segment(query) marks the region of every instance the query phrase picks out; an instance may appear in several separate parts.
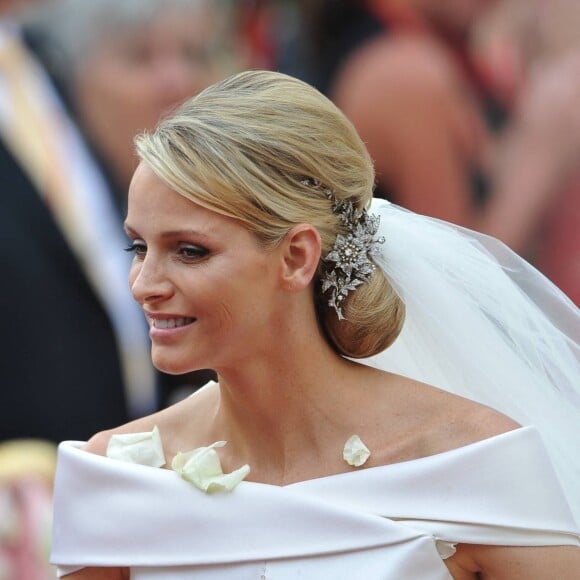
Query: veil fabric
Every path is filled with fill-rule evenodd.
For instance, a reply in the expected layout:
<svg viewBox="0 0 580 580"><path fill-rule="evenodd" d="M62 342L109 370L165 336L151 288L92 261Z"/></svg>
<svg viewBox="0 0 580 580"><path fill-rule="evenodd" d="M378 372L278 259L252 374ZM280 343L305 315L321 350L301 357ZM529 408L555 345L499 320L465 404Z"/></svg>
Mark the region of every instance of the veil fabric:
<svg viewBox="0 0 580 580"><path fill-rule="evenodd" d="M406 320L401 334L390 348L361 362L430 384L496 409L522 424L536 426L543 438L576 519L580 523L580 311L560 290L539 272L498 240L442 221L413 213L384 200L374 199L369 212L381 217L378 235L386 238L379 255L373 257L406 304Z"/></svg>

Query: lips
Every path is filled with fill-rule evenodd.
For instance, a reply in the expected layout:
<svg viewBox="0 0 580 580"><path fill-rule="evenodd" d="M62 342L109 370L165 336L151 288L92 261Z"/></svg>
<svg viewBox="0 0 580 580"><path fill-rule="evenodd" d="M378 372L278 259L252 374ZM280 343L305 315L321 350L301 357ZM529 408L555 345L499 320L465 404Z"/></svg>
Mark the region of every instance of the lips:
<svg viewBox="0 0 580 580"><path fill-rule="evenodd" d="M194 322L195 319L190 317L177 317L173 318L150 318L151 325L157 329L169 329L181 327L188 325Z"/></svg>

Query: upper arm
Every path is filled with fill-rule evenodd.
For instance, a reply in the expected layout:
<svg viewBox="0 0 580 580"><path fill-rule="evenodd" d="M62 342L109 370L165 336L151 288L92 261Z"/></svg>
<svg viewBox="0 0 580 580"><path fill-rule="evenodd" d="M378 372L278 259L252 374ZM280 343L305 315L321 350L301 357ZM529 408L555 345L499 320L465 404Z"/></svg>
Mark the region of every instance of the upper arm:
<svg viewBox="0 0 580 580"><path fill-rule="evenodd" d="M531 578L535 580L569 580L578 579L580 572L580 546L540 546L528 547L484 546L466 546L483 580L527 580Z"/></svg>
<svg viewBox="0 0 580 580"><path fill-rule="evenodd" d="M335 88L334 99L351 120L365 142L374 161L378 176L383 176L392 187L398 203L414 211L441 218L464 225L470 224L472 198L469 167L478 155L483 130L479 116L464 94L456 72L447 61L429 47L410 45L406 41L385 40L376 42L354 56L344 70Z"/></svg>
<svg viewBox="0 0 580 580"><path fill-rule="evenodd" d="M130 572L128 568L111 568L109 567L105 568L87 567L64 577L68 580L129 580L130 576Z"/></svg>

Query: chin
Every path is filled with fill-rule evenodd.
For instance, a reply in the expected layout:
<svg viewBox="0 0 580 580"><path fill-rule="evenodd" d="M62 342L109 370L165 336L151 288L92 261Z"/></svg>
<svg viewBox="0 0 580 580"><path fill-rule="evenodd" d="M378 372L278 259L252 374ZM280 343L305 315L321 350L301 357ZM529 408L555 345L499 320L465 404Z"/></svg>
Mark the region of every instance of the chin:
<svg viewBox="0 0 580 580"><path fill-rule="evenodd" d="M156 369L166 374L173 375L180 375L184 374L205 368L191 363L191 361L176 360L173 358L162 356L157 356L153 353L152 360L153 365Z"/></svg>

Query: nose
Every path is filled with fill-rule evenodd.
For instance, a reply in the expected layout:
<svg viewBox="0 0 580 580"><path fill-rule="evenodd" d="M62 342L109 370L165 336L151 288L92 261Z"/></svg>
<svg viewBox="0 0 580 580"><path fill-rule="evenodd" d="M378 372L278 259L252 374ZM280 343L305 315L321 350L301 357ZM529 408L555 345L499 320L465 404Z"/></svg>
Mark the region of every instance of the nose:
<svg viewBox="0 0 580 580"><path fill-rule="evenodd" d="M172 283L161 264L148 255L141 261L135 261L131 267L129 278L129 285L134 299L140 304L152 304L166 300L172 296L174 292L174 288Z"/></svg>

